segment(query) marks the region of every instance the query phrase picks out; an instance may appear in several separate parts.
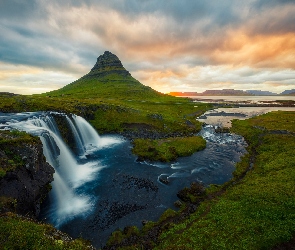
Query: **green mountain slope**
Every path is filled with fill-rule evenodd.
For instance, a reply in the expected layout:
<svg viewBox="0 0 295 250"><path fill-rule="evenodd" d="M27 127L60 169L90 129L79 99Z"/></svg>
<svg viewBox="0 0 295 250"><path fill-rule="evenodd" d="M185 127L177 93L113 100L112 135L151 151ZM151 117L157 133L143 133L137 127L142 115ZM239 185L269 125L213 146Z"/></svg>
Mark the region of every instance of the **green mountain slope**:
<svg viewBox="0 0 295 250"><path fill-rule="evenodd" d="M137 100L141 99L167 98L172 100L171 96L164 95L156 91L149 87L145 86L131 76L131 75L123 66L118 57L110 52L106 51L103 55L99 56L96 63L89 73L76 81L58 90L48 93L52 96L74 96L80 98L120 99L118 100L130 99Z"/></svg>

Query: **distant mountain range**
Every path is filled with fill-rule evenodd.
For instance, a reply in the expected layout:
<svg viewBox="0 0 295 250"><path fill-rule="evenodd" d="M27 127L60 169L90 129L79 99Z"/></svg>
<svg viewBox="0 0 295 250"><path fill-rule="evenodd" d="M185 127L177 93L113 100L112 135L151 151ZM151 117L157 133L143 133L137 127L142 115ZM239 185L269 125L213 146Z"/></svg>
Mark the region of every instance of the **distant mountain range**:
<svg viewBox="0 0 295 250"><path fill-rule="evenodd" d="M207 90L201 93L195 92L170 92L169 94L173 96L269 96L288 95L295 96L295 89L290 90L286 90L279 94L274 93L269 91L255 90L250 90L242 91L244 90L227 89L223 89L221 90Z"/></svg>
<svg viewBox="0 0 295 250"><path fill-rule="evenodd" d="M291 89L293 90L285 90L285 91L280 94L282 95L295 95L295 89Z"/></svg>

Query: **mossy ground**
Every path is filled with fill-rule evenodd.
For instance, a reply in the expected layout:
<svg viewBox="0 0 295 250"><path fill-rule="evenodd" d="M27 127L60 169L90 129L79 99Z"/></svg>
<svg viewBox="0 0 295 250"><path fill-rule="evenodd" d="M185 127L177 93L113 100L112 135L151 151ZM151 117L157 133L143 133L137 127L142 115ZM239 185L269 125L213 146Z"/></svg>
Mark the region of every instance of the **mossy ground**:
<svg viewBox="0 0 295 250"><path fill-rule="evenodd" d="M73 240L66 235L67 234L62 233L51 226L47 224L38 223L31 219L11 213L7 213L0 216L0 249L20 249L25 250L38 249L42 249L46 250L51 249L57 250L70 249L74 250L75 249L93 249L89 243L84 240L80 239Z"/></svg>
<svg viewBox="0 0 295 250"><path fill-rule="evenodd" d="M139 159L144 160L158 161L167 162L175 160L179 157L192 155L195 152L204 149L206 146L206 141L202 137L198 136L193 137L171 138L157 140L145 139L138 139L134 140L133 145L134 143L133 153L139 156Z"/></svg>
<svg viewBox="0 0 295 250"><path fill-rule="evenodd" d="M139 249L144 243L149 242L153 249L270 249L276 245L289 240L295 235L295 137L294 132L295 112L274 112L268 114L242 121L234 120L232 130L246 138L248 143L248 154L243 157L242 161L237 164L233 179L221 186L214 185L206 190L207 197L199 206L195 212L177 222L170 220L165 223L153 223L151 228L161 225L157 236L152 239L147 237L149 230L141 231L136 243L132 242L125 247L123 244L121 249ZM183 215L184 207L178 213L179 219ZM112 237L108 245L111 245Z"/></svg>
<svg viewBox="0 0 295 250"><path fill-rule="evenodd" d="M32 136L24 132L16 131L16 130L11 132L7 131L0 131L0 156L1 154L0 161L0 178L4 177L7 171L12 171L18 167L22 167L24 163L21 157L17 151L16 146L23 144L35 144L39 142L38 138Z"/></svg>

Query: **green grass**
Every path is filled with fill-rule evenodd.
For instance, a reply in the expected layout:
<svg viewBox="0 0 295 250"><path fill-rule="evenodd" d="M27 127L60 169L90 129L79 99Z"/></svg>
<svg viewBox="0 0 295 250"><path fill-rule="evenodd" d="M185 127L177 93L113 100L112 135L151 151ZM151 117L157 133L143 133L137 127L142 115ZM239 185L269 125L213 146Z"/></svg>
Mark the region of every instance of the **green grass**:
<svg viewBox="0 0 295 250"><path fill-rule="evenodd" d="M134 143L133 153L139 156L139 159L144 160L149 160L166 162L175 160L179 157L192 155L195 151L203 150L206 146L206 141L202 137L198 136L193 137L175 138L170 138L157 140L145 139L138 139L134 140L133 145Z"/></svg>
<svg viewBox="0 0 295 250"><path fill-rule="evenodd" d="M22 147L22 145L28 144L33 145L39 143L39 139L24 132L16 131L17 130L9 132L10 131L0 131L0 151L1 155L0 162L0 179L4 177L8 171L12 171L17 168L21 167L25 164L24 163L19 153L18 149Z"/></svg>
<svg viewBox="0 0 295 250"><path fill-rule="evenodd" d="M73 249L92 249L87 247L90 245L84 240L80 239L72 240L64 240L68 237L66 235L58 231L51 226L47 224L37 223L30 219L16 215L12 213L8 213L0 216L0 243L1 249L20 249L24 250L35 249L46 250L50 249L54 250Z"/></svg>
<svg viewBox="0 0 295 250"><path fill-rule="evenodd" d="M268 113L264 115L262 115L254 119L252 119L248 121L253 128L258 127L261 129L263 128L269 130L285 130L291 132L295 132L295 114L294 112L282 111L273 111L275 112Z"/></svg>

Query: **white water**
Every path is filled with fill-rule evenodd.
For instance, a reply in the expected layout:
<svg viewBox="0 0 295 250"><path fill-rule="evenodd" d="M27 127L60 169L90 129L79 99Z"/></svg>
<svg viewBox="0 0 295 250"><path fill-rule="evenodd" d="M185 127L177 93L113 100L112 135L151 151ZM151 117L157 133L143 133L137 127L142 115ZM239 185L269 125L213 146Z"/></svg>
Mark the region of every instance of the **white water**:
<svg viewBox="0 0 295 250"><path fill-rule="evenodd" d="M76 146L78 150L78 152L80 156L84 156L85 152L85 147L84 149L83 143L81 137L72 121L67 115L66 117L67 121L70 126L72 131L74 135L75 143L76 141Z"/></svg>
<svg viewBox="0 0 295 250"><path fill-rule="evenodd" d="M75 126L80 137L80 139L84 146L84 150L85 150L84 154L88 154L100 149L114 145L122 142L122 140L115 137L107 137L101 138L97 133L93 127L83 118L79 116L73 114L72 117L74 121L75 125Z"/></svg>
<svg viewBox="0 0 295 250"><path fill-rule="evenodd" d="M72 115L72 117L76 125L78 131L81 136L81 140L82 140L84 147L85 145L86 150L93 147L99 147L100 145L100 137L94 129L85 119L81 117L76 115Z"/></svg>
<svg viewBox="0 0 295 250"><path fill-rule="evenodd" d="M58 128L52 116L45 114L36 116L31 115L29 119L20 121L13 119L0 126L3 129L15 129L27 132L40 137L43 145L43 152L48 163L55 168L54 179L52 183L52 190L50 196L51 207L47 216L57 228L67 221L77 216L87 215L93 207L94 197L83 194L79 191L79 187L97 177L98 172L103 168L99 160L82 163L78 161L79 157L74 154L62 139ZM73 115L75 125L68 116L64 115L68 122L75 139L79 152L79 156L86 153L90 153L86 150L89 148L98 150L98 146L109 146L113 144L121 142L121 140L115 139L105 139L100 145L100 137L87 121L81 117Z"/></svg>

